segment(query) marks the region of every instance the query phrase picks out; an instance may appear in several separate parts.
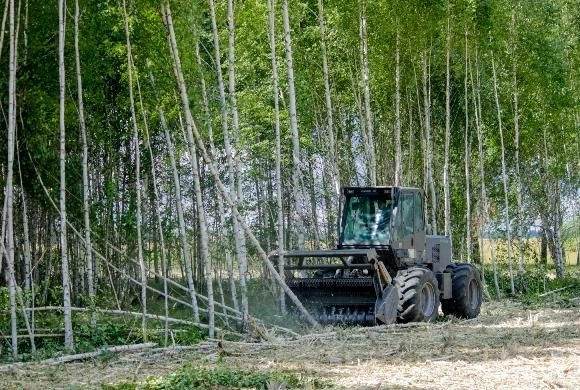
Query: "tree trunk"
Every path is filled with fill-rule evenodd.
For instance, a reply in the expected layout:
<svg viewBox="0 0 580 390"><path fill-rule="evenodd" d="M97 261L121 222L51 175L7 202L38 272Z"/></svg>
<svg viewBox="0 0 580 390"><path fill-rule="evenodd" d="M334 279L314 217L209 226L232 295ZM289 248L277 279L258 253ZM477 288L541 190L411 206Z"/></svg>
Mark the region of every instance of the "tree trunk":
<svg viewBox="0 0 580 390"><path fill-rule="evenodd" d="M465 67L464 90L465 129L464 149L465 167L465 176L466 216L466 258L468 263L472 263L472 257L471 216L471 196L470 187L471 183L470 174L471 152L471 136L469 127L470 125L469 121L468 82L469 61L468 48L468 36L466 30L465 39Z"/></svg>
<svg viewBox="0 0 580 390"><path fill-rule="evenodd" d="M6 222L7 270L7 279L9 291L9 303L11 327L11 337L12 357L18 357L18 336L16 305L16 279L14 274L15 256L14 233L14 199L13 172L16 126L16 83L17 61L17 54L15 30L15 13L14 0L9 0L9 91L9 104L8 123L7 146L7 166L5 190L7 218ZM4 244L4 235L0 239L0 243Z"/></svg>
<svg viewBox="0 0 580 390"><path fill-rule="evenodd" d="M60 147L59 151L60 169L60 235L63 297L64 319L64 333L65 331L64 344L65 350L70 351L74 350L73 332L72 325L71 300L67 237L66 191L66 178L65 174L66 156L65 139L66 141L65 112L65 65L64 61L65 39L65 21L66 15L65 8L65 0L59 0L58 4L59 20L59 71L60 113L59 119L60 131Z"/></svg>
<svg viewBox="0 0 580 390"><path fill-rule="evenodd" d="M193 132L194 123L190 108L189 100L179 58L179 54L174 34L172 17L168 2L162 9L165 15L168 28L169 29L172 52L181 99L185 116L187 144L190 155L190 159L198 217L200 234L199 238L200 242L202 262L204 266L204 274L208 289L208 303L210 332L213 336L214 318L214 307L211 264L209 255L207 226L201 188L198 164L198 159Z"/></svg>
<svg viewBox="0 0 580 390"><path fill-rule="evenodd" d="M83 92L81 70L79 44L79 24L80 12L78 0L75 0L74 37L75 57L75 66L77 81L77 97L79 126L81 131L83 155L82 159L83 195L83 205L84 227L86 249L85 247L86 257L88 292L90 306L94 308L95 302L94 267L92 253L92 246L90 220L89 196L88 159L88 149L87 134L84 110ZM91 313L91 325L96 326L96 313Z"/></svg>
<svg viewBox="0 0 580 390"><path fill-rule="evenodd" d="M239 123L235 85L235 64L234 45L235 33L233 0L228 0L228 51L229 85L229 93L231 109L233 147L235 148L239 131ZM239 281L241 300L241 307L243 315L242 320L244 327L249 316L248 309L247 288L246 281L248 274L248 268L246 254L246 246L245 237L242 231L236 227L235 237L236 245L236 250L238 254L239 277ZM236 204L242 204L243 200L243 195L241 189L241 177L239 155L237 152L236 157L233 161L232 156L233 150L229 150L231 167L230 176L233 193ZM235 225L238 222L234 221Z"/></svg>
<svg viewBox="0 0 580 390"><path fill-rule="evenodd" d="M517 70L517 41L516 18L516 8L512 9L512 53L513 93L514 115L514 127L515 167L516 188L517 194L517 228L519 257L518 266L518 271L520 290L525 289L524 277L525 273L524 256L524 247L525 241L523 228L524 220L522 201L523 193L520 166L520 151L519 138L520 134L519 115L519 96Z"/></svg>
<svg viewBox="0 0 580 390"><path fill-rule="evenodd" d="M483 147L484 140L480 91L481 89L480 85L479 64L478 54L476 49L475 57L476 65L476 83L474 82L472 73L470 73L472 88L472 95L474 107L475 124L477 133L479 158L481 188L480 215L479 238L482 255L482 265L484 262L484 236L489 218L489 208L486 189L485 178L485 157ZM495 245L493 237L489 237L490 249L490 254L493 268L494 284L497 299L501 299L501 292L499 286L497 267L497 263L495 253Z"/></svg>
<svg viewBox="0 0 580 390"><path fill-rule="evenodd" d="M364 136L365 142L365 147L368 159L367 164L368 169L367 176L371 186L377 186L376 163L376 158L374 140L374 128L370 98L370 80L368 60L368 47L367 30L366 7L366 0L359 0L360 16L360 28L361 50L361 65L362 79L364 98L364 107L366 136Z"/></svg>
<svg viewBox="0 0 580 390"><path fill-rule="evenodd" d="M397 21L396 41L395 66L395 176L395 181L394 179L395 186L402 186L402 158L401 135L401 112L400 104L401 106L400 79L400 46L398 20Z"/></svg>
<svg viewBox="0 0 580 390"><path fill-rule="evenodd" d="M277 216L277 246L279 255L278 258L278 271L281 277L284 281L284 258L281 253L284 249L284 228L283 219L284 213L282 199L282 185L281 162L281 132L280 128L279 95L278 75L276 53L274 0L268 0L269 43L271 52L272 74L272 90L274 105L274 113L276 145L275 159L276 171L276 194ZM283 288L280 288L278 298L277 298L280 311L282 314L286 314L285 294Z"/></svg>
<svg viewBox="0 0 580 390"><path fill-rule="evenodd" d="M142 221L142 213L141 209L142 203L141 197L142 193L142 189L140 169L140 139L136 116L133 89L133 68L129 26L128 17L125 0L123 0L123 11L127 50L127 62L131 118L133 129L133 140L135 148L136 190L136 222L137 244L137 249L140 272L141 286L141 291L140 302L142 310L142 335L145 342L147 341L147 271L144 259L142 244L142 233L141 229Z"/></svg>
<svg viewBox="0 0 580 390"><path fill-rule="evenodd" d="M445 104L445 137L444 160L443 176L444 198L444 234L449 237L452 243L451 214L450 173L449 170L450 146L451 126L450 122L451 118L450 97L451 92L450 77L450 60L451 42L450 19L449 1L448 4L446 50L446 81Z"/></svg>
<svg viewBox="0 0 580 390"><path fill-rule="evenodd" d="M228 127L228 123L227 104L225 94L225 90L221 67L221 60L219 38L219 33L217 27L217 22L215 12L215 5L214 0L209 1L210 8L215 57L215 67L218 83L219 97L220 103L222 131L224 140L224 146L226 154L227 170L229 185L229 190L233 200L237 203L237 199L234 160L233 162L231 136ZM242 234L237 220L233 217L232 221L234 241L235 241L236 255L238 259L238 264L245 263L245 247L240 240L245 240ZM236 289L232 289L232 294L236 293ZM244 274L239 277L245 277ZM234 301L237 302L237 296Z"/></svg>
<svg viewBox="0 0 580 390"><path fill-rule="evenodd" d="M509 268L511 295L515 297L515 289L513 273L513 264L511 246L511 224L509 216L508 189L508 179L506 171L505 154L505 149L503 131L501 109L499 98L498 83L494 58L492 52L492 70L493 76L494 94L497 112L499 133L500 133L501 149L502 175L502 179L504 191L504 222L506 227L507 239L508 264Z"/></svg>
<svg viewBox="0 0 580 390"><path fill-rule="evenodd" d="M431 137L431 97L430 74L430 61L425 50L422 56L423 58L422 64L423 70L423 84L424 110L425 136L426 142L426 152L427 156L426 161L426 174L427 184L431 201L431 234L437 235L437 200L434 181L433 180L433 147Z"/></svg>
<svg viewBox="0 0 580 390"><path fill-rule="evenodd" d="M289 13L288 0L283 0L283 19L288 85L289 95L289 105L290 127L292 138L292 159L293 163L292 180L294 204L293 219L294 225L294 231L296 235L298 248L303 249L305 240L304 229L304 219L303 212L304 204L303 189L300 184L301 170L300 147L296 103L296 97L294 81L294 74L292 48Z"/></svg>
<svg viewBox="0 0 580 390"><path fill-rule="evenodd" d="M336 145L336 136L334 128L334 121L330 85L330 80L327 55L325 22L324 13L323 0L318 0L319 14L319 22L321 38L322 61L325 90L325 103L327 119L328 158L328 162L330 166L332 180L333 180L334 195L333 204L337 204L338 196L340 196L340 174L338 164L338 157Z"/></svg>

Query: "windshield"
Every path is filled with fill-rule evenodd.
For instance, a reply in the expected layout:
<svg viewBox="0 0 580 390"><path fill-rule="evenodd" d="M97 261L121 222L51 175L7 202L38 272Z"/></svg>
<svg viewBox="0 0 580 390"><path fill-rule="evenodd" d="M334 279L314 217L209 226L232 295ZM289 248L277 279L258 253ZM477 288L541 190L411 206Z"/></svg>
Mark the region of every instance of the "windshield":
<svg viewBox="0 0 580 390"><path fill-rule="evenodd" d="M343 236L342 245L386 245L390 244L390 234L389 225L391 214L392 200L386 198L384 194L370 196L368 195L355 195L347 197L345 208L345 216L343 222Z"/></svg>

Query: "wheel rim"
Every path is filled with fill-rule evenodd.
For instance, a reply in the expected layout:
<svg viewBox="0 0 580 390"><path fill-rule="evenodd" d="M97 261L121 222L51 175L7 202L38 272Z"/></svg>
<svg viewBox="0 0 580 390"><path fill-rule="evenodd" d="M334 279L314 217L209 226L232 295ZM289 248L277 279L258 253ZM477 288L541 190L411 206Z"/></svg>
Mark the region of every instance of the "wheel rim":
<svg viewBox="0 0 580 390"><path fill-rule="evenodd" d="M430 282L423 285L421 290L422 312L424 316L429 317L432 315L435 305L435 291L433 286Z"/></svg>
<svg viewBox="0 0 580 390"><path fill-rule="evenodd" d="M471 309L473 309L477 308L479 301L479 287L476 280L472 279L469 284L468 291L468 295L469 305Z"/></svg>

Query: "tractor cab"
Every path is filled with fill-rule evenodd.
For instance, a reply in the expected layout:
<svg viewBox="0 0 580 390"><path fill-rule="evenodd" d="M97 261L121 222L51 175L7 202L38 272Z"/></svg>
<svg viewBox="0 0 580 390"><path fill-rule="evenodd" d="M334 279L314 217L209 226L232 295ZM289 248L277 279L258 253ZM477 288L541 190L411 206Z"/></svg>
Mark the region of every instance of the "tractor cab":
<svg viewBox="0 0 580 390"><path fill-rule="evenodd" d="M338 248L363 248L391 249L403 252L402 257L414 257L417 251L422 252L425 246L425 231L423 197L421 190L416 188L396 187L345 187L343 191L341 203L343 204L341 222L339 228L339 237Z"/></svg>

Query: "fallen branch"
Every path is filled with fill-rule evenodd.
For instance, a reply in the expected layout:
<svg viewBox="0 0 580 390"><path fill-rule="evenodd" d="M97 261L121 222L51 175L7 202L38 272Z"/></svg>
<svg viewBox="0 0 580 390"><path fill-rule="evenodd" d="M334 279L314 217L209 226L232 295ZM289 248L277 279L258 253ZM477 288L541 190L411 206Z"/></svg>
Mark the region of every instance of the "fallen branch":
<svg viewBox="0 0 580 390"><path fill-rule="evenodd" d="M61 357L43 360L36 362L22 362L9 364L0 366L0 371L17 368L28 365L39 364L52 365L91 358L98 356L104 353L112 353L128 351L135 351L155 347L156 343L145 343L141 344L135 344L118 346L101 348L93 352L78 354L61 356Z"/></svg>
<svg viewBox="0 0 580 390"><path fill-rule="evenodd" d="M122 315L127 315L139 317L143 317L143 313L139 312L133 312L129 311L117 310L97 309L87 308L71 307L71 311L86 312L95 311L99 313ZM147 318L160 320L169 322L174 323L190 325L195 326L202 328L207 328L207 325L202 323L198 323L191 321L179 319L152 314L146 314ZM38 307L33 309L36 311L49 311L64 310L64 308L60 306L47 306L43 307ZM26 310L29 311L34 310L28 307Z"/></svg>
<svg viewBox="0 0 580 390"><path fill-rule="evenodd" d="M570 286L567 286L554 290L541 294L537 295L540 297L544 297L564 290L570 288Z"/></svg>

